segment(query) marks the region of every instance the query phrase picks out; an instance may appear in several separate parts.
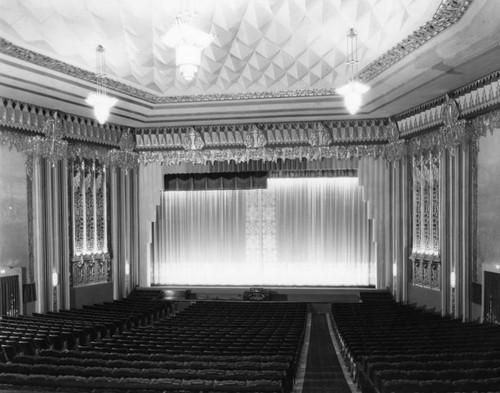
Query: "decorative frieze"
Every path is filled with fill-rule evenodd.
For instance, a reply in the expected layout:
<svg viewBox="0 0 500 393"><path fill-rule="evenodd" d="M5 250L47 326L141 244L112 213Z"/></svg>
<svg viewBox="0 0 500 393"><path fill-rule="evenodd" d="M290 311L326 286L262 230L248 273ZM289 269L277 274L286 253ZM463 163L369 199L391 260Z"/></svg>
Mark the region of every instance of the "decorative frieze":
<svg viewBox="0 0 500 393"><path fill-rule="evenodd" d="M307 147L308 146L292 147L283 147L256 149L237 148L233 149L211 149L192 151L145 151L140 154L139 159L140 164L147 164L156 162L168 165L178 165L184 163L203 164L219 162L228 162L233 161L237 163L247 162L253 160L259 160L275 162L279 160L296 159L318 160L329 158L344 160L352 158L365 157L380 157L384 150L384 146L380 145L359 145L353 146Z"/></svg>
<svg viewBox="0 0 500 393"><path fill-rule="evenodd" d="M500 71L496 71L469 84L455 91L454 96L456 99L462 116L467 117L472 116L476 113L485 111L500 104Z"/></svg>
<svg viewBox="0 0 500 393"><path fill-rule="evenodd" d="M76 287L110 282L112 280L111 267L111 261L108 255L91 255L86 257L82 256L78 259L72 261L70 271L70 281L72 287Z"/></svg>
<svg viewBox="0 0 500 393"><path fill-rule="evenodd" d="M118 166L126 170L134 168L138 165L138 154L133 151L135 147L135 142L129 128L121 130L120 139L114 150L97 145L77 142L77 140L86 138L74 138L71 142L71 136L67 132L69 123L59 118L57 112L53 112L52 117L48 117L50 111L40 110L38 115L31 120L15 113L17 111L22 114L21 107L29 108L29 106L16 103L20 110L8 110L11 105L2 113L0 104L0 126L4 126L9 129L18 128L23 131L33 132L33 134L26 134L13 131L0 129L0 145L22 152L32 156L45 158L53 165L63 159L86 159L97 160L109 166ZM5 103L5 100L0 100L0 103ZM29 110L34 111L33 107Z"/></svg>
<svg viewBox="0 0 500 393"><path fill-rule="evenodd" d="M40 107L10 99L0 98L0 126L5 126L10 128L38 134L45 134L44 128L48 120L60 121L65 139L89 143L93 143L113 147L118 147L118 143L121 135L127 128L107 123L102 126L94 120Z"/></svg>
<svg viewBox="0 0 500 393"><path fill-rule="evenodd" d="M202 140L197 143L204 143L204 149L214 149L231 148L237 146L251 148L255 132L259 135L260 147L306 145L314 147L348 143L360 144L383 143L387 142L387 123L383 118L374 120L338 121L314 122L294 122L250 124L211 125L191 127L169 127L144 129L140 128L136 130L136 151L185 149L191 151L192 143L191 138L197 138L194 133L198 133Z"/></svg>

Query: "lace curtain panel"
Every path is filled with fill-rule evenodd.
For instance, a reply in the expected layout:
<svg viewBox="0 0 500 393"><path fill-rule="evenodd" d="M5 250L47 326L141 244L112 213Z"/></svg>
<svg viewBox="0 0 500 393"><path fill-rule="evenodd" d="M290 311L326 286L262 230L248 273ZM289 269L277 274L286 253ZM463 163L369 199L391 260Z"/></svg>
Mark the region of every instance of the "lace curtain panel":
<svg viewBox="0 0 500 393"><path fill-rule="evenodd" d="M358 186L357 178L289 178L268 180L268 188L255 190L189 191L163 192L153 226L152 263L153 284L186 285L299 285L330 286L375 285L375 268L372 261L371 221L367 217L366 203L362 201L362 188Z"/></svg>

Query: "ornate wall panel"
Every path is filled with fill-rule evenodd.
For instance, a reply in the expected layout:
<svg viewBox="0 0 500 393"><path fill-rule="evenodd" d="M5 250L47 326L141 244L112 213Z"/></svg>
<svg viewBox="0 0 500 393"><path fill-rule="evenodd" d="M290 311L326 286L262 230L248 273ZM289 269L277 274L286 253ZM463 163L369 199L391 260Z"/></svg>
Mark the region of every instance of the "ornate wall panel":
<svg viewBox="0 0 500 393"><path fill-rule="evenodd" d="M439 173L439 156L429 152L424 154L413 157L412 189L413 190L412 219L413 224L411 237L412 245L412 253L410 257L412 275L411 284L438 290L440 289L440 253L439 222L440 218Z"/></svg>
<svg viewBox="0 0 500 393"><path fill-rule="evenodd" d="M75 160L72 165L72 193L73 229L73 254L74 258L70 269L72 286L84 285L107 282L111 279L111 264L108 254L108 247L107 240L108 236L107 213L108 209L106 171L106 167L98 162L91 160Z"/></svg>
<svg viewBox="0 0 500 393"><path fill-rule="evenodd" d="M84 249L83 254L92 254L96 253L95 244L95 230L94 232L95 224L95 184L94 180L95 176L95 166L92 164L88 165L84 165L84 179L83 186L84 192L82 196L84 201L84 242Z"/></svg>
<svg viewBox="0 0 500 393"><path fill-rule="evenodd" d="M75 255L79 255L83 254L85 248L84 241L84 218L85 220L84 213L85 209L84 207L83 180L81 167L83 164L74 161L72 171L73 182L72 180L73 189L72 193L73 197L73 246L73 251Z"/></svg>

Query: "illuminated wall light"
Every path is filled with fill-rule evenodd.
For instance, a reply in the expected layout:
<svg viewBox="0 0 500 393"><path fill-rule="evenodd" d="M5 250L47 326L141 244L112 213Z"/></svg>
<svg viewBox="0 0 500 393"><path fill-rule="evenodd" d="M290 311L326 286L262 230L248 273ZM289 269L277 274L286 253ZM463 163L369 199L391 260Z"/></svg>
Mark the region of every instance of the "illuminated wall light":
<svg viewBox="0 0 500 393"><path fill-rule="evenodd" d="M52 283L53 287L56 287L58 284L58 273L54 271L52 274Z"/></svg>
<svg viewBox="0 0 500 393"><path fill-rule="evenodd" d="M393 276L396 277L397 277L397 264L395 261L393 264Z"/></svg>
<svg viewBox="0 0 500 393"><path fill-rule="evenodd" d="M456 282L456 276L455 272L452 271L450 275L450 282L451 288L455 288Z"/></svg>
<svg viewBox="0 0 500 393"><path fill-rule="evenodd" d="M130 273L130 265L127 261L125 264L125 274L128 276Z"/></svg>
<svg viewBox="0 0 500 393"><path fill-rule="evenodd" d="M496 269L500 269L500 264L496 264L495 267Z"/></svg>
<svg viewBox="0 0 500 393"><path fill-rule="evenodd" d="M0 274L5 274L6 271L3 269L1 271L0 269Z"/></svg>

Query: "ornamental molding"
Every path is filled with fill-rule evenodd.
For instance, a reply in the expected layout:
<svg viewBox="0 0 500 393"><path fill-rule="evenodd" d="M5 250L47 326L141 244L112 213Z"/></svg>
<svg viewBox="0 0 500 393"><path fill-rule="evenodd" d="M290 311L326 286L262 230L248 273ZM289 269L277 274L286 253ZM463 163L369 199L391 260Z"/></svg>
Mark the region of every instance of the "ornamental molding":
<svg viewBox="0 0 500 393"><path fill-rule="evenodd" d="M124 132L123 132L119 143L120 149L113 149L109 151L104 159L104 162L113 167L118 167L127 172L128 171L138 166L138 162L139 154L134 151L136 144L133 136L129 128Z"/></svg>
<svg viewBox="0 0 500 393"><path fill-rule="evenodd" d="M58 119L61 121L62 133L67 140L72 140L80 142L96 144L118 148L121 135L128 128L108 123L101 125L91 119L41 107L6 98L0 98L0 125L11 129L38 134L45 134L47 129L43 129L46 123L49 119Z"/></svg>
<svg viewBox="0 0 500 393"><path fill-rule="evenodd" d="M201 165L210 164L217 162L229 162L233 161L237 164L256 160L275 162L282 160L305 159L313 161L332 158L342 160L361 157L380 157L383 153L386 146L380 145L351 145L348 146L312 147L310 146L265 148L257 149L236 148L226 149L213 149L195 150L187 151L183 150L169 151L147 151L141 152L139 159L139 163L145 165L152 163L160 163L166 165L178 165L186 163L201 164Z"/></svg>
<svg viewBox="0 0 500 393"><path fill-rule="evenodd" d="M187 137L188 132L192 134L193 130L199 133L204 144L203 149L216 149L240 147L245 147L254 142L248 138L256 132L259 136L259 147L306 146L311 146L311 134L313 143L320 143L316 146L326 146L330 144L364 144L383 143L387 142L387 119L372 119L368 120L340 121L305 122L291 122L248 124L211 125L188 127L136 128L136 150L140 152L149 151L186 149L186 146L192 147L191 136ZM266 145L262 145L265 137Z"/></svg>
<svg viewBox="0 0 500 393"><path fill-rule="evenodd" d="M408 143L404 140L399 140L392 142L388 143L384 148L383 157L389 162L395 162L400 160L407 156L408 152Z"/></svg>
<svg viewBox="0 0 500 393"><path fill-rule="evenodd" d="M443 103L440 108L440 114L443 124L438 131L433 132L412 138L408 142L408 154L411 156L418 156L429 153L437 154L438 155L445 150L449 150L451 154L454 154L460 146L475 138L475 134L473 128L468 126L466 120L459 120L460 112L457 103L447 95Z"/></svg>
<svg viewBox="0 0 500 393"><path fill-rule="evenodd" d="M329 131L325 128L321 122L319 123L315 123L313 127L310 131L308 139L308 143L313 147L324 146L328 146L332 144L333 140L331 135Z"/></svg>
<svg viewBox="0 0 500 393"><path fill-rule="evenodd" d="M407 56L428 41L459 21L471 4L473 0L444 0L441 4L431 20L426 23L416 31L372 62L360 72L359 77L362 81L367 82ZM177 103L225 101L252 100L259 99L328 96L333 96L337 94L334 88L247 92L231 94L224 93L218 94L185 95L175 96L161 96L106 77L104 83L109 90L126 94L150 103L158 104ZM26 49L4 39L0 37L0 52L11 57L34 64L41 67L92 83L97 85L97 74L58 60L54 58Z"/></svg>
<svg viewBox="0 0 500 393"><path fill-rule="evenodd" d="M190 127L185 135L182 136L182 145L185 150L201 150L205 145L204 139L203 138L200 132L196 131L193 127Z"/></svg>
<svg viewBox="0 0 500 393"><path fill-rule="evenodd" d="M420 47L428 41L459 21L469 7L473 0L444 0L441 4L431 20L427 22L409 36L364 68L359 73L360 80L366 82L372 79Z"/></svg>
<svg viewBox="0 0 500 393"><path fill-rule="evenodd" d="M396 142L400 137L400 133L399 131L398 124L395 122L391 120L388 125L387 128L387 138L390 143Z"/></svg>
<svg viewBox="0 0 500 393"><path fill-rule="evenodd" d="M52 118L45 121L42 131L45 135L45 139L39 136L35 137L39 141L38 146L38 152L45 157L54 166L58 161L67 157L68 142L62 139L65 134L61 120L57 118Z"/></svg>
<svg viewBox="0 0 500 393"><path fill-rule="evenodd" d="M459 111L461 118L468 119L473 119L486 111L492 111L500 105L500 69L486 76L464 86L450 93L448 97L453 97ZM408 138L414 135L432 131L445 124L442 105L446 102L448 95L446 95L411 109L396 116L395 117L402 137Z"/></svg>
<svg viewBox="0 0 500 393"><path fill-rule="evenodd" d="M62 159L88 159L98 161L108 166L119 167L124 170L129 170L138 166L139 160L138 161L139 154L133 151L113 149L106 148L99 146L76 142L69 142L61 138L64 133L61 119L48 119L46 123L42 128L43 132L48 134L48 136L34 135L28 135L15 131L10 131L0 130L0 146L6 147L10 150L14 149L19 152L25 153L28 157L35 158L43 158L48 160L53 166ZM127 137L133 142L133 138L129 132ZM27 166L29 176L31 166Z"/></svg>
<svg viewBox="0 0 500 393"><path fill-rule="evenodd" d="M268 142L264 132L255 125L253 125L245 137L244 140L245 147L249 149L253 149L262 148L266 146Z"/></svg>

